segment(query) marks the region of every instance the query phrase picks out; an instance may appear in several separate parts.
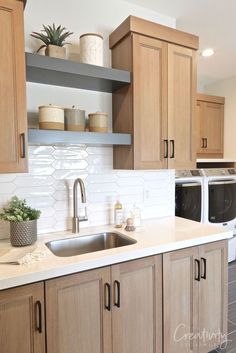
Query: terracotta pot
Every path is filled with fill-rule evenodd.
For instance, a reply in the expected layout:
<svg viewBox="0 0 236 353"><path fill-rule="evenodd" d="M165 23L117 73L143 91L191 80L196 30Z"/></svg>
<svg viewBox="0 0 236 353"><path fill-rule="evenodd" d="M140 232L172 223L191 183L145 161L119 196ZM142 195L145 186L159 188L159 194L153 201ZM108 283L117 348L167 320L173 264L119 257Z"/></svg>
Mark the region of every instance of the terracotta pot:
<svg viewBox="0 0 236 353"><path fill-rule="evenodd" d="M67 58L66 57L66 48L64 47L62 47L54 45L48 45L45 51L45 55L47 56L63 59Z"/></svg>

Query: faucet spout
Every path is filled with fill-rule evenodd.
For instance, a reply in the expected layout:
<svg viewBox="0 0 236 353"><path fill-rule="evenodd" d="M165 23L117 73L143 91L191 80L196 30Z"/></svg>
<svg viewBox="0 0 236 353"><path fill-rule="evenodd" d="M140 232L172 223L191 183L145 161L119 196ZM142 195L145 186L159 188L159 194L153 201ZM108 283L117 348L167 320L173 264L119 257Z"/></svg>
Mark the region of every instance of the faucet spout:
<svg viewBox="0 0 236 353"><path fill-rule="evenodd" d="M78 233L79 231L79 223L82 221L86 221L88 220L87 215L87 211L85 207L85 216L83 217L79 217L78 214L78 184L80 188L81 201L82 203L86 203L86 198L85 187L82 179L81 178L77 178L74 183L73 190L73 209L72 228L72 232L74 233Z"/></svg>

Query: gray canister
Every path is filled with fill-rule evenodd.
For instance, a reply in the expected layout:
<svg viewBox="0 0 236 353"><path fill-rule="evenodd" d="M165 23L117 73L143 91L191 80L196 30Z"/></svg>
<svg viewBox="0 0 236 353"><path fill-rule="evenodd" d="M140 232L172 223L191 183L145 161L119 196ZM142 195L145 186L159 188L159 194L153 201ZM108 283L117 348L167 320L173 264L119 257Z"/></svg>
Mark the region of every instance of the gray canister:
<svg viewBox="0 0 236 353"><path fill-rule="evenodd" d="M74 106L71 108L66 108L64 109L65 113L65 129L69 131L85 131L86 122L85 115L85 110L76 109Z"/></svg>

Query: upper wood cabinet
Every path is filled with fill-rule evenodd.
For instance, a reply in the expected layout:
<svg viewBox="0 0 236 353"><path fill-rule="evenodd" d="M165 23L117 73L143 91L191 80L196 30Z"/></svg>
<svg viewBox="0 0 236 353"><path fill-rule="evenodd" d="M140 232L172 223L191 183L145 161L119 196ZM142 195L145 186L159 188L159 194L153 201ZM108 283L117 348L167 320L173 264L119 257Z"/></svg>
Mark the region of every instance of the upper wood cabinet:
<svg viewBox="0 0 236 353"><path fill-rule="evenodd" d="M45 339L44 316L44 283L38 283L2 291L0 291L0 351L3 353L17 353L15 352L24 353L45 353Z"/></svg>
<svg viewBox="0 0 236 353"><path fill-rule="evenodd" d="M228 284L227 277L227 241L221 241L200 246L164 254L163 257L163 299L164 297L163 315L165 324L164 329L164 353L177 353L181 352L190 353L206 353L211 351L227 340L227 305L228 293L227 288Z"/></svg>
<svg viewBox="0 0 236 353"><path fill-rule="evenodd" d="M27 172L27 160L26 156L27 136L26 93L25 60L24 46L23 13L23 2L14 0L0 0L0 32L5 34L2 37L0 52L0 75L1 79L0 90L0 173L19 172Z"/></svg>
<svg viewBox="0 0 236 353"><path fill-rule="evenodd" d="M223 97L212 96L203 94L197 94L197 136L197 156L200 158L222 158L224 150L224 108L225 98Z"/></svg>
<svg viewBox="0 0 236 353"><path fill-rule="evenodd" d="M129 146L114 146L114 167L118 169L147 169L170 168L194 168L196 163L196 138L195 134L196 126L195 106L196 96L196 49L198 45L198 38L185 33L131 16L110 35L110 46L112 50L112 67L120 69L125 69L132 72L132 84L113 93L113 131L133 134L133 144Z"/></svg>
<svg viewBox="0 0 236 353"><path fill-rule="evenodd" d="M127 353L162 353L162 265L161 256L154 256L148 258L136 260L112 266L46 281L46 316L47 338L47 353L53 353Z"/></svg>

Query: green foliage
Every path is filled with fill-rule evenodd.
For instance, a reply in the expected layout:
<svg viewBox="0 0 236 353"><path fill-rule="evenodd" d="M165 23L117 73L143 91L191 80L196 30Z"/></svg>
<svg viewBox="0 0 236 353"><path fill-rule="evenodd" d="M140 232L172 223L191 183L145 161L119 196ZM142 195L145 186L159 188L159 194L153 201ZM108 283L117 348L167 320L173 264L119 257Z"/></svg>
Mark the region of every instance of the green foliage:
<svg viewBox="0 0 236 353"><path fill-rule="evenodd" d="M44 43L38 50L38 51L42 48L46 47L49 45L54 45L62 47L66 44L70 44L65 41L69 36L70 36L74 33L72 32L66 31L66 28L61 26L56 27L54 22L52 26L48 25L48 26L43 25L43 30L41 30L41 33L37 32L32 32L31 35L33 37L40 40Z"/></svg>
<svg viewBox="0 0 236 353"><path fill-rule="evenodd" d="M3 213L0 213L0 219L4 220L5 221L15 222L26 221L35 220L39 218L41 213L41 211L31 208L30 207L26 205L26 200L22 200L15 196L10 200L10 201L7 206L3 208Z"/></svg>

